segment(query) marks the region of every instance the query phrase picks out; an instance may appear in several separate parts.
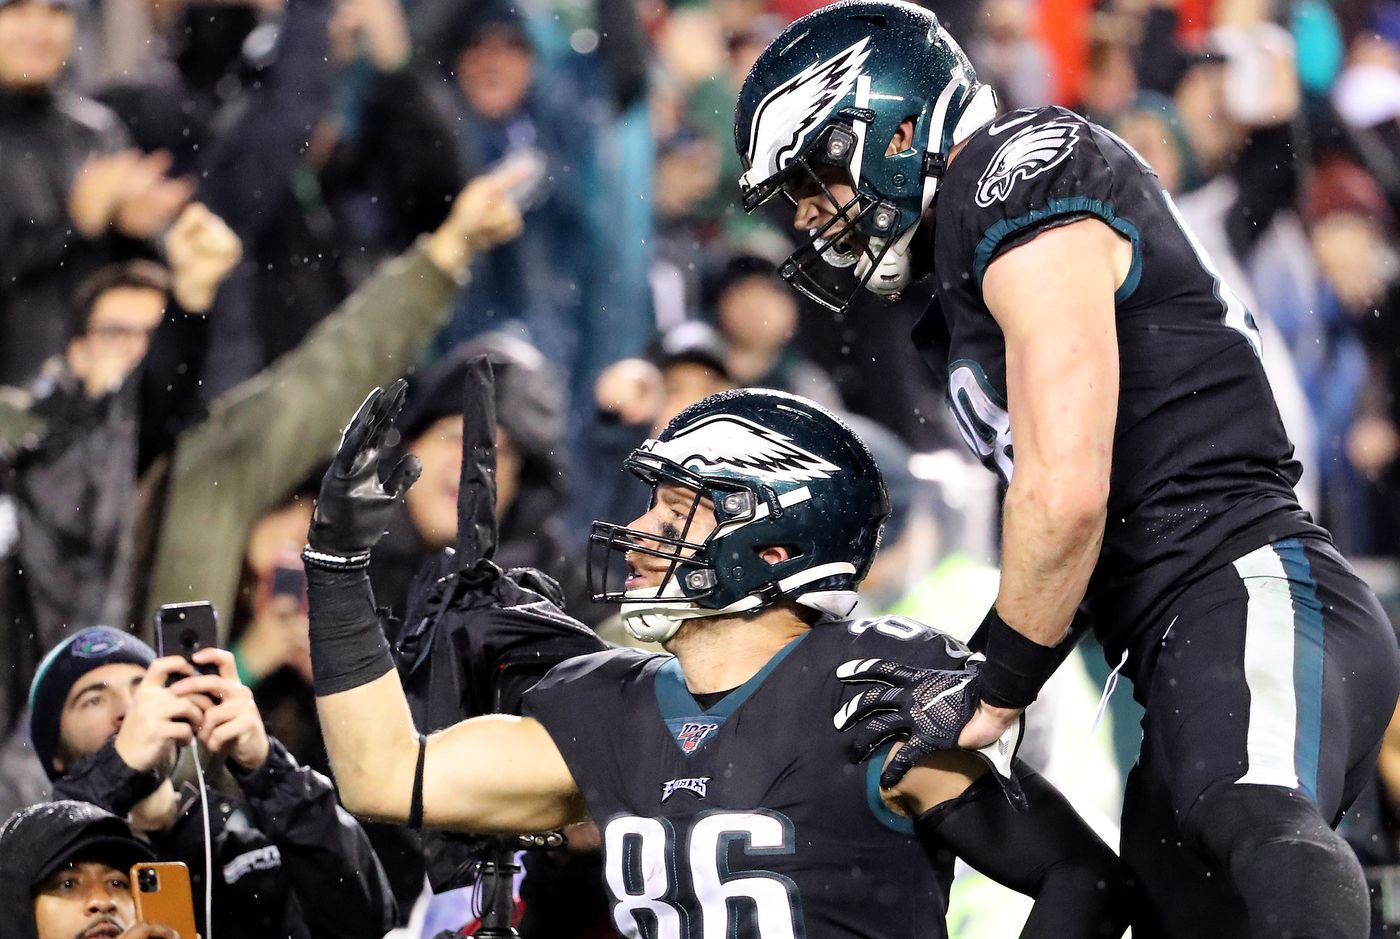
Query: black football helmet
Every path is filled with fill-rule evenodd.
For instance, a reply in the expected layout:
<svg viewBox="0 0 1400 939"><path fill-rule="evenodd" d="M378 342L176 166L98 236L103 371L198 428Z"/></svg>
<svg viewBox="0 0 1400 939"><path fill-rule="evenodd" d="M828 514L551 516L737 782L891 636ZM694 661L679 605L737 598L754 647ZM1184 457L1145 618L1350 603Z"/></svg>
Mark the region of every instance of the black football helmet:
<svg viewBox="0 0 1400 939"><path fill-rule="evenodd" d="M590 535L589 576L597 600L621 604L625 627L636 638L661 642L671 637L685 619L754 612L780 601L794 601L830 616L846 616L855 605L855 587L864 578L877 549L890 505L880 470L864 442L839 418L811 401L781 391L741 389L709 396L678 414L655 439L649 440L627 457L624 467L655 489L668 482L695 492L690 516L675 538L607 522L595 522ZM632 590L610 589L607 581L618 557L632 551L669 561L661 586ZM702 496L711 501L717 527L702 542L688 539L696 513L703 510ZM790 557L773 565L759 558L760 550L776 546L787 547Z"/></svg>

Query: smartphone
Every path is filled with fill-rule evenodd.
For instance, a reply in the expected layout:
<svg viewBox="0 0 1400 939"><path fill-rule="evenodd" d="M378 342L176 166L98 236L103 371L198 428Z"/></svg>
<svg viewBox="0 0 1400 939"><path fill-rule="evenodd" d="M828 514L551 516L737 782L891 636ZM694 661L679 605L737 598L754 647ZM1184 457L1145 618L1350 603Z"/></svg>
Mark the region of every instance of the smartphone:
<svg viewBox="0 0 1400 939"><path fill-rule="evenodd" d="M488 169L492 173L507 171L519 174L520 179L506 191L509 198L523 214L537 208L545 202L549 195L548 159L538 147L515 147Z"/></svg>
<svg viewBox="0 0 1400 939"><path fill-rule="evenodd" d="M307 582L305 570L301 567L287 565L274 568L270 589L271 596L287 596L293 598L299 605L304 613L308 607Z"/></svg>
<svg viewBox="0 0 1400 939"><path fill-rule="evenodd" d="M160 656L181 655L193 664L192 657L195 652L204 648L214 648L218 647L217 616L212 604L206 601L163 605L155 614L157 647ZM210 665L194 665L198 671L208 674L217 674L217 667Z"/></svg>
<svg viewBox="0 0 1400 939"><path fill-rule="evenodd" d="M130 870L137 921L165 926L176 931L182 939L198 939L191 882L188 867L182 862L141 862L133 865Z"/></svg>

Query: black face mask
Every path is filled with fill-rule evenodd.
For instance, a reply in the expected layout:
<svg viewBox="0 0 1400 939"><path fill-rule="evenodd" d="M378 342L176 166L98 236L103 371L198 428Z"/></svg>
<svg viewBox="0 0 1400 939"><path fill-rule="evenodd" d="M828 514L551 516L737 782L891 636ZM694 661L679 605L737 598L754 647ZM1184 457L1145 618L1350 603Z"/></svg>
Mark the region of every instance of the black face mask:
<svg viewBox="0 0 1400 939"><path fill-rule="evenodd" d="M258 23L258 13L254 7L242 4L195 2L186 7L180 27L181 47L177 62L181 72L196 85L212 85L231 70L239 60L245 40Z"/></svg>

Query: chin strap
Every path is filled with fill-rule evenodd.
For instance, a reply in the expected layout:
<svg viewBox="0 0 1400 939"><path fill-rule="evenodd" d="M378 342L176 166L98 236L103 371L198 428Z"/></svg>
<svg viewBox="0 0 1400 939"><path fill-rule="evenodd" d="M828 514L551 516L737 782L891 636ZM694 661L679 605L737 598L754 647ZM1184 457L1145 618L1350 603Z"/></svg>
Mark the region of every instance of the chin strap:
<svg viewBox="0 0 1400 939"><path fill-rule="evenodd" d="M996 94L990 86L974 83L969 90L970 98L964 106L951 133L935 139L931 136L924 161L924 190L922 194L920 218L887 246L882 239L871 239L870 249L875 260L863 255L858 262L856 274L868 290L880 296L893 297L899 295L913 280L911 247L914 235L922 223L922 218L932 204L947 165L947 153L997 116ZM959 85L951 83L935 107L935 127L941 126L940 114L945 114Z"/></svg>

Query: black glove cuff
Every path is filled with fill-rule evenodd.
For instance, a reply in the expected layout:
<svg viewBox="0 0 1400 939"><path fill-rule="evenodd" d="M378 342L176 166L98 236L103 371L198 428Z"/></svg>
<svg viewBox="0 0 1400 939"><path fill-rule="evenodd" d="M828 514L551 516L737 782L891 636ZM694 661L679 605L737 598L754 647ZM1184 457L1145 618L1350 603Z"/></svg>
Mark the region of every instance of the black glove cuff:
<svg viewBox="0 0 1400 939"><path fill-rule="evenodd" d="M362 570L328 570L308 565L309 628L315 694L320 697L345 691L373 681L394 668L390 647L381 628L367 574Z"/></svg>
<svg viewBox="0 0 1400 939"><path fill-rule="evenodd" d="M1007 624L993 607L988 613L978 631L986 635L986 664L982 667L980 699L989 705L1005 708L1025 708L1035 700L1041 688L1063 661L1064 651L1059 646L1047 647L1027 638Z"/></svg>

